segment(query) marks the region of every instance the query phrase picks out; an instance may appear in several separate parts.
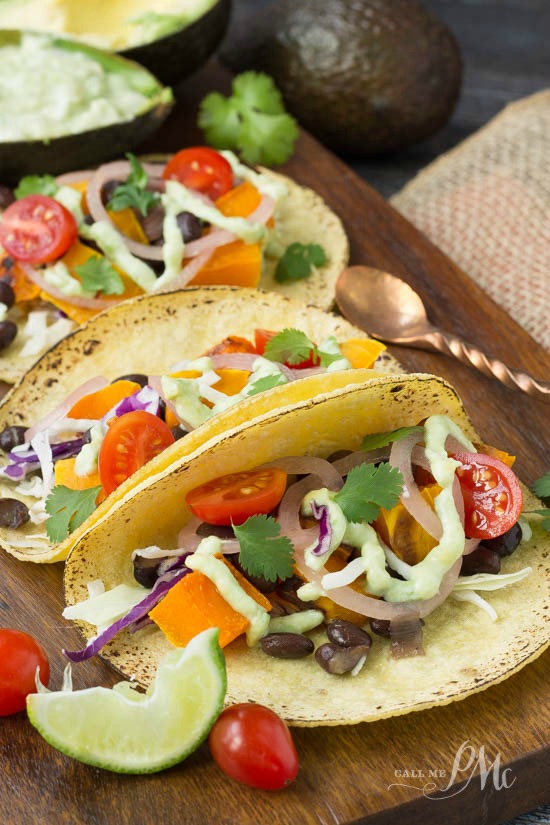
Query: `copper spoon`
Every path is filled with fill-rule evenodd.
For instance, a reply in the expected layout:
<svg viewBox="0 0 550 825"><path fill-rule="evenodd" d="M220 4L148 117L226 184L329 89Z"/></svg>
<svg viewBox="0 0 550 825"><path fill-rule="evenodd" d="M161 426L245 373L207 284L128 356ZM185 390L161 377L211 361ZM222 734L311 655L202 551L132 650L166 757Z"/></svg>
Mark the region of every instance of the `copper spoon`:
<svg viewBox="0 0 550 825"><path fill-rule="evenodd" d="M336 285L336 302L341 312L350 322L366 331L373 337L389 343L440 352L456 357L460 361L470 364L484 374L495 377L509 388L520 389L528 394L550 398L550 384L537 381L525 373L511 369L499 360L489 357L472 345L430 323L422 299L408 284L397 277L377 269L365 266L352 266L343 270Z"/></svg>

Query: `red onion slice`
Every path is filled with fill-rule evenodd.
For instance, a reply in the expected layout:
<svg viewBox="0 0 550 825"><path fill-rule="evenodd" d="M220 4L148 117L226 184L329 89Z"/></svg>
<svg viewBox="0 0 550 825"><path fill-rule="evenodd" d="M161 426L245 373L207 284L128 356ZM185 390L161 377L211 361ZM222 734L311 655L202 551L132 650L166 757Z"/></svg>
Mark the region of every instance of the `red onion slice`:
<svg viewBox="0 0 550 825"><path fill-rule="evenodd" d="M42 275L39 270L27 264L20 262L19 264L26 276L42 290L51 296L69 304L79 307L101 311L111 306L116 302L111 299L89 298L81 296L68 295L50 284L46 280Z"/></svg>
<svg viewBox="0 0 550 825"><path fill-rule="evenodd" d="M193 279L208 262L212 255L212 250L208 250L193 258L180 272L177 276L169 281L165 287L154 291L159 293L172 291L176 289L183 289Z"/></svg>
<svg viewBox="0 0 550 825"><path fill-rule="evenodd" d="M415 432L408 436L393 442L390 453L389 464L401 471L404 481L404 487L400 500L404 507L429 535L439 540L442 534L442 527L439 518L422 496L413 476L412 463L412 454L418 440L418 436Z"/></svg>
<svg viewBox="0 0 550 825"><path fill-rule="evenodd" d="M241 352L230 352L226 353L215 354L210 357L212 361L212 366L214 370L221 369L231 369L242 370L252 372L253 366L259 356L255 353Z"/></svg>
<svg viewBox="0 0 550 825"><path fill-rule="evenodd" d="M105 221L113 225L102 199L102 189L106 183L113 180L122 182L127 180L131 171L131 167L128 161L117 161L100 166L92 175L89 182L87 192L87 201L89 209L94 221ZM138 257L148 260L163 261L163 252L162 247L153 246L135 241L125 236L117 230L118 234L123 238L126 245L131 252ZM165 184L162 178L163 165L143 163L142 165L149 178L147 188L152 191L163 192Z"/></svg>
<svg viewBox="0 0 550 825"><path fill-rule="evenodd" d="M108 380L102 376L91 378L67 396L58 406L42 419L31 426L25 433L25 442L29 444L36 434L46 430L53 424L64 417L79 399L87 395L96 392L109 384Z"/></svg>

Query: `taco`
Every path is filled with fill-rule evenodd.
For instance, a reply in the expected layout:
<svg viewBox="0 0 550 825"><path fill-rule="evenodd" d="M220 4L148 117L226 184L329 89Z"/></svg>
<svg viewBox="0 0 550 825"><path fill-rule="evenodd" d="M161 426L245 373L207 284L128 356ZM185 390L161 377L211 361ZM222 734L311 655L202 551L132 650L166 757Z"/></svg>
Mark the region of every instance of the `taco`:
<svg viewBox="0 0 550 825"><path fill-rule="evenodd" d="M250 701L267 704L294 725L344 724L371 721L458 700L502 680L542 653L549 643L547 612L549 588L547 545L537 525L517 524L521 509L534 510L537 504L508 467L512 457L481 444L453 388L440 378L417 374L379 377L270 411L209 441L119 502L74 547L65 565L66 618L75 621L89 644L66 655L75 663L98 653L129 679L148 685L161 658L174 644L180 646L209 623L219 627L228 669L228 703ZM299 641L280 639L288 630L297 634Z"/></svg>
<svg viewBox="0 0 550 825"><path fill-rule="evenodd" d="M143 296L115 306L58 343L36 364L0 405L0 444L3 465L0 471L0 545L20 559L41 562L63 560L76 537L84 530L86 516L99 517L125 491L214 435L275 406L284 405L365 377L365 369L400 369L378 342L369 339L342 319L274 293L229 287L197 287L171 293ZM275 335L283 319L286 329ZM232 333L223 342L221 330ZM161 451L154 463L144 463Z"/></svg>
<svg viewBox="0 0 550 825"><path fill-rule="evenodd" d="M11 196L3 190L0 220L0 302L5 306L0 325L0 379L13 383L50 346L78 325L112 304L143 293L171 290L189 285L225 284L273 290L327 309L332 305L335 279L348 260L348 243L340 220L315 193L284 176L265 169L255 170L241 164L231 152L219 153L205 146L183 150L169 160L141 164L136 157L55 178L49 176L24 178L15 190L16 201L5 207Z"/></svg>

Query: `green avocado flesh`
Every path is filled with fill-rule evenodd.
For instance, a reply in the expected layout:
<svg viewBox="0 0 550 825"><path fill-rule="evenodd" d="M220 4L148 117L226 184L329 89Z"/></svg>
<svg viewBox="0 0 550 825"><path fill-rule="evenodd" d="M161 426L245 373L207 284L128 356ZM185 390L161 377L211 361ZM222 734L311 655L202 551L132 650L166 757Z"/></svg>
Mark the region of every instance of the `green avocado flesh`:
<svg viewBox="0 0 550 825"><path fill-rule="evenodd" d="M172 90L163 87L149 71L132 62L81 43L48 35L5 30L0 32L0 163L3 183L11 183L27 173L55 174L96 164L122 153L151 134L167 116L172 104Z"/></svg>

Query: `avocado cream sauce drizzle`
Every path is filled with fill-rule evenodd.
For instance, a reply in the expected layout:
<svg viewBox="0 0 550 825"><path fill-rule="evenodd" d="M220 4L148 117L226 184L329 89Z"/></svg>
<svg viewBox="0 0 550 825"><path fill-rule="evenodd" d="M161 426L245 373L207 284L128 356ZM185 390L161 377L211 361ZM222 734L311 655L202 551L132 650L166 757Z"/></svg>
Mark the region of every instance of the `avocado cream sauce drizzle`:
<svg viewBox="0 0 550 825"><path fill-rule="evenodd" d="M201 572L213 582L221 595L234 610L248 619L250 623L247 632L247 641L249 645L253 645L266 634L269 624L269 613L247 594L238 583L226 564L216 556L221 554L221 542L219 538L211 536L202 540L193 554L187 558L185 563L190 569Z"/></svg>
<svg viewBox="0 0 550 825"><path fill-rule="evenodd" d="M107 221L98 221L89 226L84 223L80 193L67 186L61 186L54 197L72 212L79 225L79 234L85 239L92 240L112 263L118 267L146 293L165 289L182 269L185 245L175 217L186 210L215 227L229 231L246 243L254 243L266 239L270 231L264 225L251 222L245 218L226 216L214 206L206 203L200 196L176 181L166 181L166 192L160 197L165 213L163 224L163 251L164 271L158 278L152 267L131 253L125 244L123 236ZM224 153L238 178L250 180L258 190L278 200L288 192L286 185L277 181L273 182L261 174L241 164L231 152ZM91 296L71 274L62 261L44 269L44 279L66 295ZM328 369L344 368L331 365Z"/></svg>
<svg viewBox="0 0 550 825"><path fill-rule="evenodd" d="M442 526L442 534L439 542L422 561L410 568L406 582L393 578L386 569L386 555L375 530L368 524L347 523L341 509L333 499L336 494L326 488L308 493L301 508L304 515L311 514L311 501L328 505L330 522L336 538L342 536L342 518L346 524L342 539L345 544L360 549L366 575L365 592L383 597L390 602L397 602L430 599L438 593L443 576L462 555L465 538L464 530L453 499L452 488L455 470L459 463L447 455L445 445L448 436L454 436L467 450L476 452L474 446L451 419L444 415L435 415L428 418L424 427L426 451L432 474L442 489L433 504ZM297 593L304 600L313 600L322 595L330 595L331 573L322 578L322 586L303 585ZM306 552L306 561L312 570L320 570L326 561L328 555L321 556L321 561L310 552ZM358 563L357 575L364 571ZM333 541L329 553L334 550Z"/></svg>

